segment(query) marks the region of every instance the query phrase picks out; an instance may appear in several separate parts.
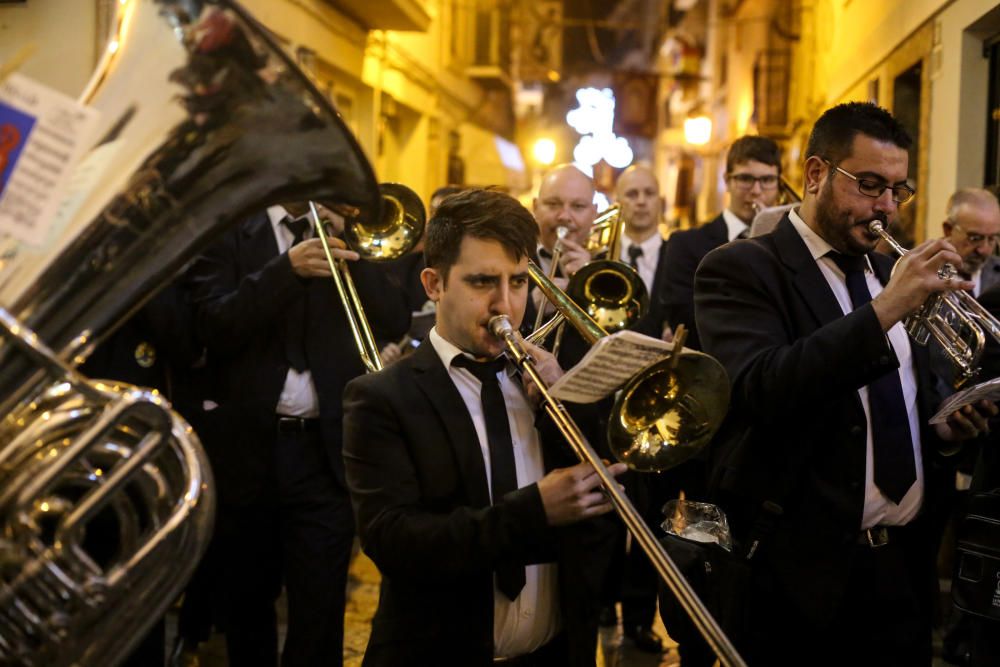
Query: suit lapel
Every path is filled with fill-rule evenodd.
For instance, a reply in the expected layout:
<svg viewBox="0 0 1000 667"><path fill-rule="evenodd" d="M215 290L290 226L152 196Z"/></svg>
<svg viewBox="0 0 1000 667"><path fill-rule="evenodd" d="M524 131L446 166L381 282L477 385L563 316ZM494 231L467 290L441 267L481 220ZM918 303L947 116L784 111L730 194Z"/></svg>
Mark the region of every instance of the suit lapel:
<svg viewBox="0 0 1000 667"><path fill-rule="evenodd" d="M720 214L706 226L706 231L708 235L718 246L729 242L728 233L728 228L726 224L724 216Z"/></svg>
<svg viewBox="0 0 1000 667"><path fill-rule="evenodd" d="M816 318L821 326L843 317L844 314L825 278L804 242L786 215L780 222L772 234L778 256L793 273L792 283Z"/></svg>
<svg viewBox="0 0 1000 667"><path fill-rule="evenodd" d="M279 254L277 241L269 218L266 211L254 215L241 226L241 238L243 249L240 254L241 260L246 263L244 267L246 273L255 271Z"/></svg>
<svg viewBox="0 0 1000 667"><path fill-rule="evenodd" d="M428 338L413 355L413 367L416 383L433 407L444 425L455 453L469 500L472 507L485 507L490 505L490 500L484 461L478 437L465 403Z"/></svg>

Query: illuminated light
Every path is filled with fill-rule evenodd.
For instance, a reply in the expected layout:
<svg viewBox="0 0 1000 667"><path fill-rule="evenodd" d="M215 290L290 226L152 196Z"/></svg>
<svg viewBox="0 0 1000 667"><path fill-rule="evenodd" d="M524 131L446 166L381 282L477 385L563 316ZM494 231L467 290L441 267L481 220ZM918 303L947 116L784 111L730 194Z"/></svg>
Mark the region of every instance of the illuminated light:
<svg viewBox="0 0 1000 667"><path fill-rule="evenodd" d="M113 54L118 51L120 45L117 39L112 39L108 44L108 51Z"/></svg>
<svg viewBox="0 0 1000 667"><path fill-rule="evenodd" d="M706 116L703 115L686 118L684 122L684 133L685 139L689 144L696 145L703 145L708 143L711 137L712 127L712 120Z"/></svg>
<svg viewBox="0 0 1000 667"><path fill-rule="evenodd" d="M587 135L580 138L580 141L574 149L573 155L575 161L592 167L600 161L602 157L602 153L601 146L594 136Z"/></svg>
<svg viewBox="0 0 1000 667"><path fill-rule="evenodd" d="M619 137L615 137L615 139L604 152L604 156L609 165L615 168L623 169L633 162L634 154L626 139Z"/></svg>
<svg viewBox="0 0 1000 667"><path fill-rule="evenodd" d="M49 504L46 502L42 502L40 505L40 510L43 512L48 512L50 508Z"/></svg>
<svg viewBox="0 0 1000 667"><path fill-rule="evenodd" d="M599 214L606 210L610 206L610 202L606 195L601 192L596 192L594 196L594 203Z"/></svg>
<svg viewBox="0 0 1000 667"><path fill-rule="evenodd" d="M56 457L59 451L55 448L51 448L49 452L49 457L52 458Z"/></svg>
<svg viewBox="0 0 1000 667"><path fill-rule="evenodd" d="M102 469L98 468L96 470L95 468L94 474L95 476L100 477L104 474L103 473Z"/></svg>
<svg viewBox="0 0 1000 667"><path fill-rule="evenodd" d="M577 91L576 96L579 106L569 111L566 117L567 123L582 135L578 144L574 149L574 158L577 162L588 165L596 165L602 158L614 168L623 168L629 165L635 157L625 138L616 136L613 131L615 103L614 93L611 89L584 88Z"/></svg>
<svg viewBox="0 0 1000 667"><path fill-rule="evenodd" d="M535 143L532 150L532 153L536 161L543 165L550 165L554 161L556 153L556 144L552 139L546 138L540 138Z"/></svg>
<svg viewBox="0 0 1000 667"><path fill-rule="evenodd" d="M578 161L574 161L572 165L588 177L593 178L593 165L583 163Z"/></svg>

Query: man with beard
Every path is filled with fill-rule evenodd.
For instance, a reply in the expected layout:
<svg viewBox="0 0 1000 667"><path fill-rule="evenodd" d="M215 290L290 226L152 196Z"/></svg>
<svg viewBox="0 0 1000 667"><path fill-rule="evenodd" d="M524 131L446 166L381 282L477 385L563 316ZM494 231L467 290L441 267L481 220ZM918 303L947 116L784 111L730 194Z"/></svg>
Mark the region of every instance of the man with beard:
<svg viewBox="0 0 1000 667"><path fill-rule="evenodd" d="M655 297L654 305L674 330L682 323L688 330L686 346L695 349L701 349L699 334L695 326L694 293L694 275L699 264L708 252L738 238L745 238L758 208L774 206L778 201L781 170L781 151L773 140L759 136L744 136L734 142L727 153L726 164L726 180L730 203L715 219L697 228L673 233L666 243L663 260L665 274L663 291Z"/></svg>
<svg viewBox="0 0 1000 667"><path fill-rule="evenodd" d="M697 319L705 351L722 361L733 383L730 411L709 453L712 493L727 514L735 536L750 566L745 624L736 644L749 664L872 665L931 665L931 604L935 587L934 544L927 515L950 477L949 455L986 429L985 417L997 413L994 404L983 402L952 413L944 424L927 424L939 405L929 374L926 349L910 343L901 322L936 291L972 288L973 282L939 275L945 263L958 265L962 259L948 240L936 239L920 244L892 269L893 259L872 252L878 239L867 226L876 219L887 226L914 192L907 184L909 135L887 111L869 103L848 103L826 110L813 128L805 154L805 199L768 234L717 249L702 262L695 280Z"/></svg>

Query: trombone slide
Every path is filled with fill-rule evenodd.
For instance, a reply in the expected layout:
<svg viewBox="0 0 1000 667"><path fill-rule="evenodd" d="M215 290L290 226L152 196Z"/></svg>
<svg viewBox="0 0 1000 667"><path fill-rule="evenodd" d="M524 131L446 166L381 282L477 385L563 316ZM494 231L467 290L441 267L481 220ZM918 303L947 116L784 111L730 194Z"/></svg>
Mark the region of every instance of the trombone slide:
<svg viewBox="0 0 1000 667"><path fill-rule="evenodd" d="M614 478L610 474L599 456L567 412L563 404L552 396L506 316L498 315L489 321L490 331L505 342L506 350L520 370L535 383L543 400L545 409L579 459L589 464L601 480L603 488L632 536L645 552L661 577L724 665L731 667L745 667L745 663L721 628L690 586Z"/></svg>

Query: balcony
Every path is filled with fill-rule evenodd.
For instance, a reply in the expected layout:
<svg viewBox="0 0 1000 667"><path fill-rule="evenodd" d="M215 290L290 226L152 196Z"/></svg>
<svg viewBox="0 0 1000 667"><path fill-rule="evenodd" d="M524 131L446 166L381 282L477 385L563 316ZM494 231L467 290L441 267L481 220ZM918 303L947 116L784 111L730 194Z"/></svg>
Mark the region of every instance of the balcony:
<svg viewBox="0 0 1000 667"><path fill-rule="evenodd" d="M375 2L368 0L326 0L329 4L349 15L370 30L414 31L423 32L427 30L431 22L431 18L422 0L382 0Z"/></svg>

